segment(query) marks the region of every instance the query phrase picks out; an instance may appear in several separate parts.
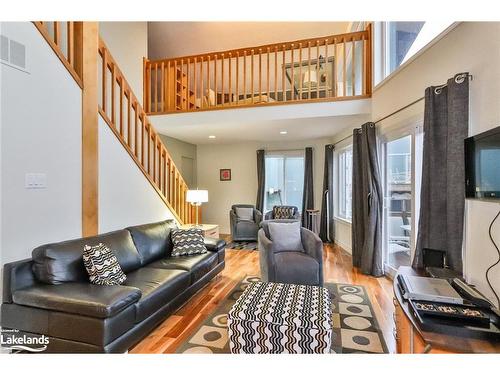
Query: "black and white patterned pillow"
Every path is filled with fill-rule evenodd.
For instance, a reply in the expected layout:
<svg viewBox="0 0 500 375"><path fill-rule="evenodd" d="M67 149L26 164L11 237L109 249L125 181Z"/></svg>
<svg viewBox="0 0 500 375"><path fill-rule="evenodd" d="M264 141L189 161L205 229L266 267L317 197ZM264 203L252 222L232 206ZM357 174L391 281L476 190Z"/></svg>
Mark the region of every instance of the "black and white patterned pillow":
<svg viewBox="0 0 500 375"><path fill-rule="evenodd" d="M126 280L126 276L122 270L115 255L108 247L101 243L94 246L84 245L83 258L85 267L89 275L90 282L93 284L102 285L121 285Z"/></svg>
<svg viewBox="0 0 500 375"><path fill-rule="evenodd" d="M171 232L171 239L173 244L173 248L171 256L181 256L186 255L186 256L206 253L207 249L205 245L201 229L197 228L190 228L188 229L173 229Z"/></svg>
<svg viewBox="0 0 500 375"><path fill-rule="evenodd" d="M274 214L274 219L293 219L294 215L295 207L289 206L276 206L273 208Z"/></svg>

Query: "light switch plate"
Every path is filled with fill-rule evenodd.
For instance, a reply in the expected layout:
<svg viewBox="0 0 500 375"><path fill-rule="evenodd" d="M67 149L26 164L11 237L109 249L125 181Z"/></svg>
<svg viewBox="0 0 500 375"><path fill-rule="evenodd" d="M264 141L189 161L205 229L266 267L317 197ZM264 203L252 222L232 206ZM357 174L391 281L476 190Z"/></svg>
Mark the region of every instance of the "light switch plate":
<svg viewBox="0 0 500 375"><path fill-rule="evenodd" d="M47 175L44 173L26 173L25 176L25 188L28 189L43 189L47 188Z"/></svg>

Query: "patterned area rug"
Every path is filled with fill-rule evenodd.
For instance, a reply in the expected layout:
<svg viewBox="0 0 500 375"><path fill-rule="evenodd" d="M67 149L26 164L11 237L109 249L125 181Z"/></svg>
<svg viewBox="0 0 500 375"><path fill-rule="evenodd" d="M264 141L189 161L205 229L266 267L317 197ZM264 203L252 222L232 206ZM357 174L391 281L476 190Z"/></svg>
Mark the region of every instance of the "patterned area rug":
<svg viewBox="0 0 500 375"><path fill-rule="evenodd" d="M258 243L256 242L247 242L241 241L235 242L237 241L233 241L226 245L226 248L230 249L243 250L258 250Z"/></svg>
<svg viewBox="0 0 500 375"><path fill-rule="evenodd" d="M333 328L331 353L389 353L367 294L363 286L346 284L326 283L325 287L329 290L332 300L333 316ZM196 331L177 349L176 353L197 353L201 354L230 353L227 331L227 314L232 306L250 282L261 281L257 276L246 276L231 292L226 299L222 301L214 313L207 318Z"/></svg>

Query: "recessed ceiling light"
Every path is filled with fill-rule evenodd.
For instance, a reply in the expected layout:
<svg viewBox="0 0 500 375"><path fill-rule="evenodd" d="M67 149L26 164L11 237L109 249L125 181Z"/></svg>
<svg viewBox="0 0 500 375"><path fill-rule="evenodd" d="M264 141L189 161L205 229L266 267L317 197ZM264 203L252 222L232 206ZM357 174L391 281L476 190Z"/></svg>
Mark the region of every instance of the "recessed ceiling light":
<svg viewBox="0 0 500 375"><path fill-rule="evenodd" d="M214 135L209 135L208 138L210 139L214 139L217 137Z"/></svg>
<svg viewBox="0 0 500 375"><path fill-rule="evenodd" d="M280 134L285 135L287 134L287 131L280 131Z"/></svg>

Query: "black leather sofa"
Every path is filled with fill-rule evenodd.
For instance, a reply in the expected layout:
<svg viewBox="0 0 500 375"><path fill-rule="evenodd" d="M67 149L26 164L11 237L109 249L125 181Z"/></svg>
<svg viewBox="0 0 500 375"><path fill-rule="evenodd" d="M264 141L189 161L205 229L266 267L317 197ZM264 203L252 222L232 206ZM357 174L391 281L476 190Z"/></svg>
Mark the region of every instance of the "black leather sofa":
<svg viewBox="0 0 500 375"><path fill-rule="evenodd" d="M4 276L2 314L2 328L19 330L18 335L37 336L49 336L49 344L46 352L93 352L118 353L126 351L143 338L156 326L225 268L225 244L223 240L205 239L208 253L192 256L170 257L172 246L169 231L176 226L172 220L136 226L96 236L40 246L32 251L32 258L4 265ZM103 286L90 284L83 264L82 255L84 245L92 245L104 242L114 252L121 267L127 276L125 284L117 286Z"/></svg>

